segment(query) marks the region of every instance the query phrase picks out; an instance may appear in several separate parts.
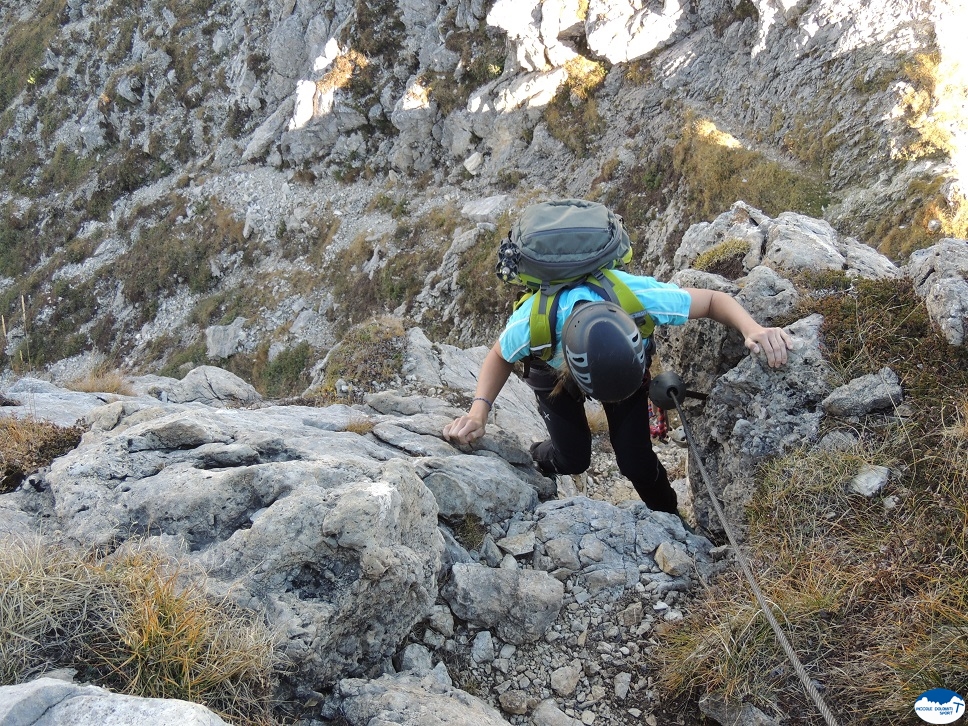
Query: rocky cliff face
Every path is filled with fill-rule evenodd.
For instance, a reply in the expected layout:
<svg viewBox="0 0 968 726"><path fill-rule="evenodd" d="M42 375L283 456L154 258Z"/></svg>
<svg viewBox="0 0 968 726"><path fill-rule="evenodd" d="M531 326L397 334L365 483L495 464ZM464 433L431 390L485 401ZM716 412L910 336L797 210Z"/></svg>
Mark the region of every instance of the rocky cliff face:
<svg viewBox="0 0 968 726"><path fill-rule="evenodd" d="M371 393L355 405L282 405L264 400L252 386L218 367L198 366L182 379L148 375L133 379L131 395L73 392L31 377L2 390L3 414L87 424L81 445L0 498L0 540L20 542L37 536L111 549L128 541L146 543L187 561L211 595L229 600L273 626L286 664L279 698L306 723L369 723L377 716L401 725L658 723L664 708L648 665L649 638L664 624L680 621L692 595L730 563L728 550L686 530L677 516L648 511L615 469L613 457L597 450L588 476L547 479L533 469L527 446L545 435L528 386L512 376L496 404L486 437L469 448L444 442L440 429L466 406L487 347L462 349L430 340L417 328L407 331L395 389ZM700 319L663 335L658 346L664 366L681 371L692 388L709 394L699 411L689 408L698 453L714 478L710 484L734 524L741 528L760 463L795 449L851 445L854 430L902 412L905 392L890 367L845 382L825 358L819 315L806 315L786 326L796 342L786 367L770 370L720 326ZM963 345L968 297L961 289L968 271L965 242L951 239L929 249L904 269L819 220L788 213L775 219L741 203L712 222L692 228L676 252L678 282L727 290L766 322L795 317L802 292L790 279L833 272L843 280L910 281L939 311L934 320L951 343ZM0 690L0 712L54 708L61 723L77 723L82 701L116 713L164 713L175 705L116 698L92 688L46 679ZM674 477L683 509L711 537L721 529L693 457L685 471L674 443L656 443ZM885 485L889 473L883 466L849 482L852 492L870 498ZM699 705L710 719L733 724L740 706L711 696ZM777 723L747 703L745 723ZM186 708L185 723L217 723ZM460 532L467 521L481 523L476 538ZM365 380L347 380L345 386L365 388ZM698 260L712 260L710 269L695 269Z"/></svg>
<svg viewBox="0 0 968 726"><path fill-rule="evenodd" d="M51 395L50 415L91 425L83 445L0 502L0 529L20 537L54 526L73 541L145 536L205 569L214 594L229 594L284 631L291 695L319 706L307 719L349 714L359 724L390 713L394 723L628 723L655 720L653 682L640 669L642 643L657 624L682 618L678 606L724 555L674 521L611 494L623 484L605 464L577 489L563 480L554 491L528 467L527 445L542 432L527 390L505 389L486 448L461 452L440 440L440 426L466 402L483 349L460 350L486 341L503 321L509 297L493 280L491 257L515 210L538 197L577 196L599 199L621 211L637 243L634 270L736 293L761 321L789 320L803 274L835 270L853 279L909 277L950 343L963 344L966 327L966 264L958 155L964 139L964 81L951 74L965 12L956 3L721 0L690 2L418 2L15 0L0 5L0 303L3 368L63 381L106 364L164 376L140 377L135 396L73 394L29 378L4 391L34 412ZM697 437L728 511L738 519L751 492L750 465L817 436L824 415L861 416L899 395L889 370L858 382L838 380L822 358L817 319L807 316L789 326L800 343L787 370L769 372L720 329L698 322L662 340L662 361L708 395ZM333 357L314 367L355 323L385 312L407 320L406 365L393 370L395 392L323 409L265 404L249 384L198 364L215 363L243 372L265 390L279 377L325 386ZM452 528L467 514L484 522L487 536L473 547L458 543ZM52 692L23 696L33 705L86 695L55 683ZM472 698L453 681L467 673L484 684L485 700ZM694 509L703 526L716 528L701 490ZM352 378L331 383L341 393L373 387Z"/></svg>
<svg viewBox="0 0 968 726"><path fill-rule="evenodd" d="M964 136L961 78L953 74L959 11L955 4L890 1L855 7L835 0L671 3L432 3L151 1L20 0L4 4L2 115L0 287L6 325L5 365L75 373L104 359L134 367L180 366L237 355L257 362L306 345L319 352L334 344L348 324L376 312L411 314L434 337L469 343L493 332L504 312L485 263L489 246L513 209L538 196L592 196L620 209L639 244L637 266L667 278L673 271L671 255L690 223L710 220L741 198L772 215L788 210L808 213L893 255L960 233L957 151ZM480 200L507 195L481 210Z"/></svg>

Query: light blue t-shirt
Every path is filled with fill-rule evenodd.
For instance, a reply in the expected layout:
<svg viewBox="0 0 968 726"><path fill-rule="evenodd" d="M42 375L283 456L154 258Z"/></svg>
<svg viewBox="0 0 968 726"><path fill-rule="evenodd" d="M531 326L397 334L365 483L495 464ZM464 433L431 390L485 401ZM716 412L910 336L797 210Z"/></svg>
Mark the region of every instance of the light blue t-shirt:
<svg viewBox="0 0 968 726"><path fill-rule="evenodd" d="M650 277L637 276L616 270L616 275L625 283L642 303L657 325L682 325L688 320L691 297L685 290L673 284L660 282ZM530 316L533 305L538 300L536 295L512 314L499 338L501 354L506 361L513 363L527 357L530 352ZM549 362L552 367L559 368L564 364L560 344L564 323L578 301L601 301L601 297L585 285L563 291L560 295L555 337L556 343L555 354Z"/></svg>

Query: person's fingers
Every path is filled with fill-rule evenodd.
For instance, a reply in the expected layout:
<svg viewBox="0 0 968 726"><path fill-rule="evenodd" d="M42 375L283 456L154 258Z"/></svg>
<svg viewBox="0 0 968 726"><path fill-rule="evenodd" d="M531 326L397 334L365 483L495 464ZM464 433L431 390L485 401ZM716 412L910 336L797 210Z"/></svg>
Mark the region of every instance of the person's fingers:
<svg viewBox="0 0 968 726"><path fill-rule="evenodd" d="M467 416L463 416L446 425L442 432L446 440L455 440L459 443L466 444L481 437L484 433L479 422L474 419Z"/></svg>
<svg viewBox="0 0 968 726"><path fill-rule="evenodd" d="M794 346L792 337L780 328L771 328L762 331L746 340L746 346L754 355L763 354L769 367L779 367L785 365L788 359L787 351L792 350Z"/></svg>
<svg viewBox="0 0 968 726"><path fill-rule="evenodd" d="M788 343L792 344L784 332L776 327L768 331L768 333L765 346L769 363L771 367L779 367L783 365L787 362L787 357Z"/></svg>

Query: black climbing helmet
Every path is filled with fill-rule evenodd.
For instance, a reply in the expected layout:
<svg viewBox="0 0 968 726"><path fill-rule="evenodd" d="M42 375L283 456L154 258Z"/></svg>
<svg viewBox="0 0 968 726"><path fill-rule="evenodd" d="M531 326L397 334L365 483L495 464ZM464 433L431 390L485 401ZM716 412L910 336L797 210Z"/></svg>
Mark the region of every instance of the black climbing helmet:
<svg viewBox="0 0 968 726"><path fill-rule="evenodd" d="M565 360L576 383L585 394L602 402L621 401L635 393L642 384L648 363L645 346L640 330L632 318L619 305L606 301L593 301L577 306L565 321L562 336L562 344Z"/></svg>

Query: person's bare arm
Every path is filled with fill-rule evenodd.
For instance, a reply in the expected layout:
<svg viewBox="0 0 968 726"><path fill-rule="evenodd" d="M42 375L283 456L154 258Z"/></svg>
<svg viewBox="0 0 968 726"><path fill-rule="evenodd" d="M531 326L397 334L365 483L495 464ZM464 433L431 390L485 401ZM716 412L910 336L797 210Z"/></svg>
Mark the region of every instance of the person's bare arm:
<svg viewBox="0 0 968 726"><path fill-rule="evenodd" d="M485 432L486 421L492 405L512 372L513 366L501 356L499 344L495 343L487 355L480 370L474 400L468 413L458 418L443 428L444 438L463 444L469 443L482 437Z"/></svg>
<svg viewBox="0 0 968 726"><path fill-rule="evenodd" d="M757 323L742 306L732 296L720 291L692 288L685 288L692 298L689 315L690 318L709 318L738 330L743 335L746 347L754 354L763 352L770 367L778 367L787 363L787 351L793 347L793 342L789 335L779 327L766 328Z"/></svg>

